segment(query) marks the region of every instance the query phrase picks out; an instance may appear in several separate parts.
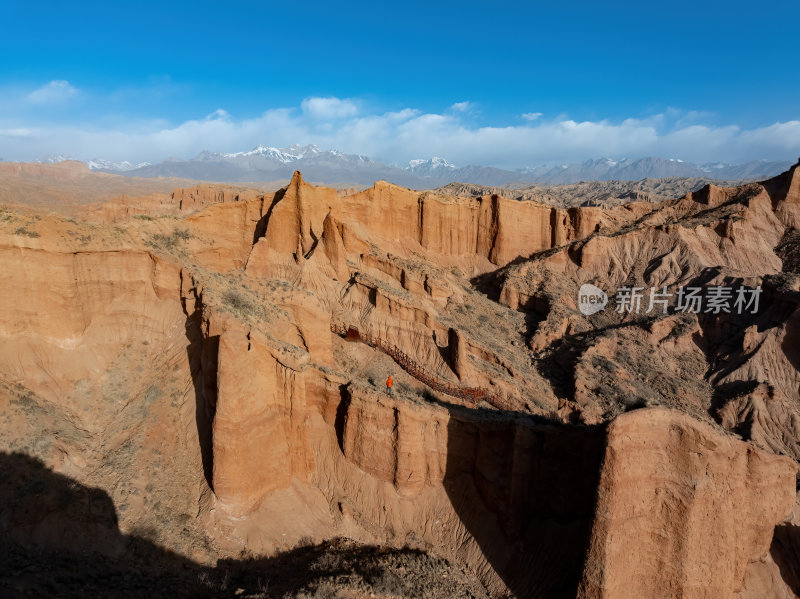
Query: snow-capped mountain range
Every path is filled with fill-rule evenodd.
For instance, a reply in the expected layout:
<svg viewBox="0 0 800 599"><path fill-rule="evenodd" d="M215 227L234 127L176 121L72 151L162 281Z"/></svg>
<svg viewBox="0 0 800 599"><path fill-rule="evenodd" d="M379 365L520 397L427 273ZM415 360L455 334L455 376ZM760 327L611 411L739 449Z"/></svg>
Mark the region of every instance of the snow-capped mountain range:
<svg viewBox="0 0 800 599"><path fill-rule="evenodd" d="M133 163L128 161L116 162L100 159L94 159L86 162L90 169L91 170L101 170L123 172L129 171L148 166L152 163L147 162Z"/></svg>
<svg viewBox="0 0 800 599"><path fill-rule="evenodd" d="M711 163L698 165L675 158L600 158L572 164L542 165L513 170L473 165L459 167L441 157L411 160L407 165L386 164L358 154L347 154L334 150L321 150L315 145L293 145L285 148L260 145L248 151L225 153L204 151L191 160L172 158L156 164L109 161L98 159L84 161L91 170L143 177L169 176L201 180L225 182L245 182L274 181L291 177L293 170L301 170L308 181L368 185L381 179L412 188L431 188L454 182L465 182L491 186L511 183L554 184L594 180L637 180L648 178L687 177L732 181L737 180L767 178L783 171L791 165L791 161L754 161L744 164ZM39 161L51 163L69 159L63 156L55 156Z"/></svg>
<svg viewBox="0 0 800 599"><path fill-rule="evenodd" d="M54 155L49 157L35 161L44 164L53 164L65 161L76 161L83 162L88 166L90 170L121 173L148 166L152 163L147 162L133 163L128 161L116 162L97 158L83 161L77 158L63 155Z"/></svg>
<svg viewBox="0 0 800 599"><path fill-rule="evenodd" d="M455 165L440 157L434 157L430 159L416 159L409 161L408 166L404 169L421 176L428 176L432 174L439 174L445 172L450 172L457 169Z"/></svg>

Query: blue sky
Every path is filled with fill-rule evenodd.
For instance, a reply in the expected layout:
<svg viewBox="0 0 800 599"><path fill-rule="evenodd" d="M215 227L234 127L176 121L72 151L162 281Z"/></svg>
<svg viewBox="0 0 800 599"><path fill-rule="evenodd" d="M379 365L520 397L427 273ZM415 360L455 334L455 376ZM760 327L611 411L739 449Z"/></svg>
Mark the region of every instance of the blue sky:
<svg viewBox="0 0 800 599"><path fill-rule="evenodd" d="M562 2L359 3L211 2L135 3L82 2L79 9L71 3L4 0L0 12L6 25L0 41L0 158L23 161L57 153L78 157L160 161L167 156L190 157L202 150L235 151L263 145L315 144L395 162L439 154L459 164L476 163L510 167L610 156L659 155L697 161L796 158L800 153L800 70L798 66L800 2L713 2L632 3Z"/></svg>

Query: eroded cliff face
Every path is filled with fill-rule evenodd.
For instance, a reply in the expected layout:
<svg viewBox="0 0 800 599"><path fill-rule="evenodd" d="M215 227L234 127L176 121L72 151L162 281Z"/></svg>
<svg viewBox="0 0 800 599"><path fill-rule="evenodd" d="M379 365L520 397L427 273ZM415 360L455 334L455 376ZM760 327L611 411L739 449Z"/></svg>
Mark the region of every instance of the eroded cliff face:
<svg viewBox="0 0 800 599"><path fill-rule="evenodd" d="M64 507L58 495L38 494L31 488L31 497L19 497L5 507L2 518L7 534L22 543L26 538L43 550L69 550L75 539L99 552L117 554L125 550L116 525L124 532L152 530L164 543L198 560L211 557L203 545L205 534L193 518L203 491L203 472L184 323L186 319L179 300L181 267L118 231L83 226L60 218L4 212L0 246L4 292L0 298L0 397L2 449L6 452L21 452L40 460L57 473L95 489L62 514L53 505ZM29 474L22 471L13 474L23 478Z"/></svg>
<svg viewBox="0 0 800 599"><path fill-rule="evenodd" d="M465 410L432 409L428 406L355 393L346 397L340 437L341 456L334 451L335 460L342 463L329 489L355 519L383 532L391 542L420 539L448 557L470 565L494 593L511 592L518 596L567 596L574 593L590 528L604 436L602 430L575 430L553 424L535 424L522 417L487 420Z"/></svg>
<svg viewBox="0 0 800 599"><path fill-rule="evenodd" d="M288 485L293 480L306 481L314 465L303 424L308 415L302 371L303 366L273 350L258 333L246 329L239 324L229 321L220 332L217 375L217 399L213 427L213 488L222 508L228 509L234 518L249 513L269 494ZM244 371L250 375L242 377Z"/></svg>
<svg viewBox="0 0 800 599"><path fill-rule="evenodd" d="M180 306L175 301L179 269L149 252L136 248L107 249L89 247L81 251L73 251L47 243L11 238L0 250L0 258L4 265L0 278L4 291L0 298L0 367L11 382L23 383L32 391L51 401L80 413L81 405L64 405L64 399L79 381L89 381L108 369L120 347L135 341L164 338L183 320Z"/></svg>
<svg viewBox="0 0 800 599"><path fill-rule="evenodd" d="M741 188L708 188L674 202L567 210L492 196L468 200L384 184L350 195L307 185L298 173L284 190L271 194L200 187L153 200L158 216L138 219L130 201L90 211L93 225L12 212L0 222L0 251L6 295L0 302L0 370L6 423L0 431L7 446L19 447L25 437L49 439L30 449L65 474L112 490L124 530L146 525L174 509L188 532L163 535L162 542L202 561L245 551L267 554L291 548L302 539L323 540L342 535L365 543L421 547L468 566L494 596L545 597L743 597L791 592L787 552L776 549L794 506L799 366L795 349L798 279L775 249L796 221L797 168L774 180ZM763 312L738 321L730 315L654 314L641 320L609 309L589 319L578 312L575 299L580 284L666 286L731 283L762 287ZM344 341L335 330L358 329L361 341ZM391 398L383 390L388 373L397 381ZM440 390L480 389L474 398ZM43 431L58 429L54 444Z"/></svg>
<svg viewBox="0 0 800 599"><path fill-rule="evenodd" d="M382 247L400 249L404 254L415 249L428 251L440 257L469 259L482 258L497 266L504 266L516 258L528 256L585 236L609 226L627 222L643 212L644 206L607 213L595 208L561 210L541 203L512 201L498 196L481 197L473 200L440 195L432 192L415 192L384 182L377 182L373 188L348 196L340 196L332 189L314 187L304 182L300 174L296 174L281 197L276 196L265 237L268 247L282 253L295 253L298 248L305 257L323 234L323 222L328 214L347 227L349 234L344 237L347 251L359 252L367 243L380 240Z"/></svg>
<svg viewBox="0 0 800 599"><path fill-rule="evenodd" d="M795 463L789 459L755 449L746 443L729 438L709 427L679 413L662 409L648 409L621 415L609 427L590 546L578 597L731 597L742 587L748 563L762 561L768 554L775 524L788 516L794 504Z"/></svg>

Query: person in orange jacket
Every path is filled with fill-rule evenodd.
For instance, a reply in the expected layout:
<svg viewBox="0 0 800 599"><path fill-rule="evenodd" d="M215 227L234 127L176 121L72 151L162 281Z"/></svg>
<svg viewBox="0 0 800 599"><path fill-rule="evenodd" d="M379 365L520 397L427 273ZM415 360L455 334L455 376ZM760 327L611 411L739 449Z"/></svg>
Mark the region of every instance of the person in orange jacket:
<svg viewBox="0 0 800 599"><path fill-rule="evenodd" d="M393 382L392 377L390 374L386 381L387 393L388 395L392 395L392 388Z"/></svg>

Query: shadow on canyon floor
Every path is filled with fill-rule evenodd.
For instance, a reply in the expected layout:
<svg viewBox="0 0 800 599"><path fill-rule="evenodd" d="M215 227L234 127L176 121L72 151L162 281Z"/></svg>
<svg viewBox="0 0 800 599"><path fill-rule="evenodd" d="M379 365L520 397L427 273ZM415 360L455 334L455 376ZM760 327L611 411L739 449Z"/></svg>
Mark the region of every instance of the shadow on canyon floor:
<svg viewBox="0 0 800 599"><path fill-rule="evenodd" d="M800 554L800 526L789 524L781 524L775 528L774 534L770 549L770 555L778 566L783 580L795 595L800 595L800 563L797 558Z"/></svg>
<svg viewBox="0 0 800 599"><path fill-rule="evenodd" d="M458 580L458 572L444 560L413 549L393 549L357 545L341 540L299 547L270 558L221 559L215 567L205 566L162 548L148 538L145 530L127 536L119 530L116 510L109 496L103 490L87 487L50 470L39 460L20 453L0 453L0 474L5 482L0 489L0 535L4 540L0 547L0 597L244 597L249 599L279 597L334 597L333 589L344 589L358 596L394 596L444 598L451 597L486 597L481 588L472 587L466 579Z"/></svg>
<svg viewBox="0 0 800 599"><path fill-rule="evenodd" d="M517 417L485 419L476 414L468 416L459 411L452 412L448 430L448 456L444 485L456 512L479 546L485 558L515 597L571 598L575 596L588 548L595 507L598 481L605 443L605 428L570 426L536 422L532 419Z"/></svg>

